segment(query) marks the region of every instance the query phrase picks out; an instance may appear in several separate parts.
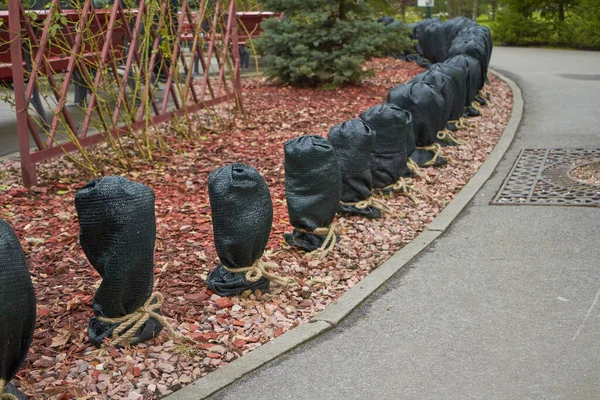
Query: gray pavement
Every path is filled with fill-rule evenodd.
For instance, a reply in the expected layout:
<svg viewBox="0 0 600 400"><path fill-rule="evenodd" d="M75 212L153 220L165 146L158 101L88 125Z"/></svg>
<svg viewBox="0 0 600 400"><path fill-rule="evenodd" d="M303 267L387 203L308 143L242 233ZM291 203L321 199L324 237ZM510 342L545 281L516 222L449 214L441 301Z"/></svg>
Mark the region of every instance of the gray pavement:
<svg viewBox="0 0 600 400"><path fill-rule="evenodd" d="M578 148L600 148L600 53L559 50L496 48L491 65L517 82L523 91L525 103L524 117L513 144L498 167L498 172L483 187L450 228L426 251L411 262L338 326L260 369L213 396L217 399L486 399L600 399L600 247L598 241L600 210L595 208L520 206L489 206L489 201L498 189L521 149L553 147Z"/></svg>

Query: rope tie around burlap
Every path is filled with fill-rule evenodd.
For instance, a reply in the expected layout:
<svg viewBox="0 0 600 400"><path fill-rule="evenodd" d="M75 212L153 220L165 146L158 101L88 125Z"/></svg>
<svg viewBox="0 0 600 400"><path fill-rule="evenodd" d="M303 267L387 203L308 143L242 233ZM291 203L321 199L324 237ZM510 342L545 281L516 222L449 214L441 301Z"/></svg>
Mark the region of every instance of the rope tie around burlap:
<svg viewBox="0 0 600 400"><path fill-rule="evenodd" d="M478 101L474 101L471 103L471 107L473 108L481 114L482 117L484 114L480 107L479 103L476 102Z"/></svg>
<svg viewBox="0 0 600 400"><path fill-rule="evenodd" d="M156 319L168 332L168 334L175 338L181 338L186 339L186 337L174 329L164 316L157 313L164 301L164 297L160 292L155 292L148 298L144 304L132 313L121 317L114 318L102 317L98 317L99 321L111 324L120 324L112 333L113 345L122 345L126 343L133 343L140 339L136 337L137 331L150 319Z"/></svg>
<svg viewBox="0 0 600 400"><path fill-rule="evenodd" d="M413 191L416 192L420 192L414 185L412 178L407 178L401 177L398 181L381 189L377 189L378 191L383 192L389 190L396 192L398 192L412 200L414 204L418 204L421 202L409 192Z"/></svg>
<svg viewBox="0 0 600 400"><path fill-rule="evenodd" d="M483 90L482 88L478 94L481 98L485 99L488 102L492 102L488 99L490 99L490 94L488 90L484 87Z"/></svg>
<svg viewBox="0 0 600 400"><path fill-rule="evenodd" d="M18 400L18 397L13 394L9 393L6 393L5 390L6 382L2 379L0 379L0 400Z"/></svg>
<svg viewBox="0 0 600 400"><path fill-rule="evenodd" d="M429 161L424 164L424 166L433 166L437 160L437 159L443 155L442 152L442 148L440 144L436 143L433 144L433 145L421 147L415 147L418 149L429 151L433 152L434 154L433 158Z"/></svg>
<svg viewBox="0 0 600 400"><path fill-rule="evenodd" d="M442 130L437 133L437 138L446 142L453 143L457 145L462 145L466 143L462 141L457 139L453 136L451 131L447 129Z"/></svg>
<svg viewBox="0 0 600 400"><path fill-rule="evenodd" d="M462 120L462 116L460 119L454 120L449 120L448 123L450 124L454 124L457 129L461 129L465 128L464 123Z"/></svg>
<svg viewBox="0 0 600 400"><path fill-rule="evenodd" d="M328 227L321 227L317 228L313 231L309 231L297 228L295 230L306 233L310 233L322 236L326 236L322 245L317 249L311 252L305 254L305 257L313 259L321 260L325 258L334 248L336 244L337 240L336 231L336 227L335 223L331 223Z"/></svg>
<svg viewBox="0 0 600 400"><path fill-rule="evenodd" d="M294 278L282 277L269 272L268 273L268 268L275 269L279 267L275 262L266 262L259 258L251 265L252 266L239 268L230 268L223 265L224 269L230 272L237 273L246 273L245 276L246 280L250 282L255 282L263 277L271 282L285 287L297 284L296 280Z"/></svg>
<svg viewBox="0 0 600 400"><path fill-rule="evenodd" d="M0 400L19 400L19 398L13 394L11 393L6 393L4 390L6 383L4 380L5 379L0 379Z"/></svg>
<svg viewBox="0 0 600 400"><path fill-rule="evenodd" d="M420 168L416 162L410 158L408 158L407 163L407 167L412 174L421 178L427 181L428 181L428 179L427 175L423 172L422 172Z"/></svg>
<svg viewBox="0 0 600 400"><path fill-rule="evenodd" d="M398 214L382 200L377 198L373 196L371 196L364 200L357 202L340 202L340 204L348 206L353 206L357 208L362 210L371 207L378 209L382 212L387 214L394 215Z"/></svg>

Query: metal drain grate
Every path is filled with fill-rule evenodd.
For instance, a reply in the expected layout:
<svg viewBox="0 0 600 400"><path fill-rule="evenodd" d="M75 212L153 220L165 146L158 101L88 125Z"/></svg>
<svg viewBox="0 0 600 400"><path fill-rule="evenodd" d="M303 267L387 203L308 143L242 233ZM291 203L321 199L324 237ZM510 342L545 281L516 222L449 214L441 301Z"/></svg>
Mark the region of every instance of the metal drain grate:
<svg viewBox="0 0 600 400"><path fill-rule="evenodd" d="M559 205L600 207L600 185L596 185L578 181L571 177L570 172L580 166L600 161L600 149L524 149L520 153L508 176L503 183L499 191L490 203L497 205Z"/></svg>

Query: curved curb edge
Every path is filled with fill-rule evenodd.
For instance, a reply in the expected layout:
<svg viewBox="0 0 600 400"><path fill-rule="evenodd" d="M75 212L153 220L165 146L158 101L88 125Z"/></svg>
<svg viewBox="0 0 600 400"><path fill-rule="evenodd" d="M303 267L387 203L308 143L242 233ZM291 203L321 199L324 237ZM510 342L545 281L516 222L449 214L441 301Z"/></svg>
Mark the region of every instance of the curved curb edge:
<svg viewBox="0 0 600 400"><path fill-rule="evenodd" d="M515 136L523 114L523 99L521 89L511 80L496 71L490 70L497 77L508 84L513 94L513 105L511 117L497 144L476 173L455 197L425 230L383 264L368 274L364 279L341 296L338 300L327 307L308 322L298 326L227 365L214 371L167 397L168 400L196 400L203 399L221 390L252 371L290 351L303 343L316 337L336 326L357 307L445 231L495 171L496 167L510 146Z"/></svg>

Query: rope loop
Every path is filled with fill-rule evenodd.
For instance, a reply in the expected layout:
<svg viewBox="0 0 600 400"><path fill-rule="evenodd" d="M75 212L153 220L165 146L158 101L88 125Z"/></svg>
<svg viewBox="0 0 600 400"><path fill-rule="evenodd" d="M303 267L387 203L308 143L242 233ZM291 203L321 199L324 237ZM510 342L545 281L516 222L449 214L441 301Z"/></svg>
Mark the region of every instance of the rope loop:
<svg viewBox="0 0 600 400"><path fill-rule="evenodd" d="M363 210L369 207L372 207L380 210L381 212L395 216L398 216L398 213L393 209L387 205L384 201L373 196L371 196L364 200L357 202L351 202L347 203L345 202L341 202L342 206L343 205L353 206L359 209Z"/></svg>
<svg viewBox="0 0 600 400"><path fill-rule="evenodd" d="M111 324L121 324L112 331L113 345L122 345L128 343L132 344L140 339L136 335L137 331L150 319L154 319L160 323L168 332L172 337L185 339L186 337L174 329L166 318L158 313L158 312L164 301L164 296L158 292L154 292L146 301L142 306L132 313L121 317L112 318L104 317L97 317L100 321Z"/></svg>
<svg viewBox="0 0 600 400"><path fill-rule="evenodd" d="M317 228L313 231L308 231L301 229L296 228L296 230L306 233L311 233L322 236L326 236L322 245L317 249L304 255L308 258L322 260L333 250L335 246L337 241L336 230L336 223L332 223L327 227L321 227Z"/></svg>
<svg viewBox="0 0 600 400"><path fill-rule="evenodd" d="M438 159L438 158L442 156L442 148L440 144L436 143L433 144L433 145L421 147L417 147L417 149L419 149L433 152L434 154L433 158L429 161L424 164L426 166L433 166Z"/></svg>
<svg viewBox="0 0 600 400"><path fill-rule="evenodd" d="M410 158L408 158L407 165L408 168L411 173L415 176L417 176L427 181L429 181L428 177L427 176L424 172L422 172L420 168L416 162Z"/></svg>
<svg viewBox="0 0 600 400"><path fill-rule="evenodd" d="M227 271L235 273L241 273L245 272L245 279L250 282L255 282L263 277L271 282L285 287L298 284L294 278L286 277L284 278L269 272L268 269L275 269L279 266L273 262L266 262L259 258L251 265L253 266L238 268L231 268L223 266Z"/></svg>
<svg viewBox="0 0 600 400"><path fill-rule="evenodd" d="M398 192L412 200L414 204L418 204L421 202L417 198L410 193L411 191L416 192L420 192L415 186L413 181L411 178L407 178L401 177L398 181L381 189L376 189L381 193L382 193L388 190L391 190L395 192Z"/></svg>
<svg viewBox="0 0 600 400"><path fill-rule="evenodd" d="M451 131L447 129L442 130L437 133L437 138L446 142L453 143L457 145L462 145L466 143L462 141L457 139L453 136Z"/></svg>
<svg viewBox="0 0 600 400"><path fill-rule="evenodd" d="M5 388L6 384L5 380L1 379L0 380L0 400L18 400L18 397L13 394L5 392Z"/></svg>

